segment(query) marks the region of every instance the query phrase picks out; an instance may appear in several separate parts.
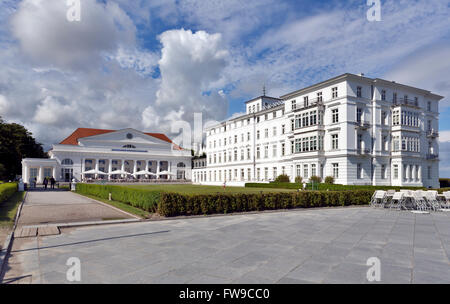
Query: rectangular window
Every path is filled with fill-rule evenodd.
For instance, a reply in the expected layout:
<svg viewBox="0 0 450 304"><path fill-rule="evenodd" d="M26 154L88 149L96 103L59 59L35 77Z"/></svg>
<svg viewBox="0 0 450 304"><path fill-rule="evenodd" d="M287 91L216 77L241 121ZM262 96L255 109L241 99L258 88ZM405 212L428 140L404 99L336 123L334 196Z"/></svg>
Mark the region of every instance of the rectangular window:
<svg viewBox="0 0 450 304"><path fill-rule="evenodd" d="M339 148L339 135L337 134L333 134L332 136L331 134L332 144L332 150L338 150Z"/></svg>
<svg viewBox="0 0 450 304"><path fill-rule="evenodd" d="M273 136L277 136L277 127L273 127Z"/></svg>
<svg viewBox="0 0 450 304"><path fill-rule="evenodd" d="M399 177L399 167L398 165L394 165L393 172L394 170L393 178L397 180Z"/></svg>
<svg viewBox="0 0 450 304"><path fill-rule="evenodd" d="M362 97L362 87L358 86L357 89L357 97L360 98Z"/></svg>
<svg viewBox="0 0 450 304"><path fill-rule="evenodd" d="M357 179L362 179L362 166L359 162L357 165Z"/></svg>
<svg viewBox="0 0 450 304"><path fill-rule="evenodd" d="M309 168L307 164L305 164L304 167L304 173L303 177L305 178L309 178Z"/></svg>
<svg viewBox="0 0 450 304"><path fill-rule="evenodd" d="M269 133L268 129L265 129L265 138L268 138L269 137Z"/></svg>
<svg viewBox="0 0 450 304"><path fill-rule="evenodd" d="M333 177L336 179L340 178L339 177L339 165L338 163L334 163L333 165L332 163L333 169Z"/></svg>
<svg viewBox="0 0 450 304"><path fill-rule="evenodd" d="M385 179L387 178L386 169L386 165L382 165L381 170L381 179Z"/></svg>
<svg viewBox="0 0 450 304"><path fill-rule="evenodd" d="M393 103L396 104L397 104L398 100L397 102L397 93L393 93Z"/></svg>
<svg viewBox="0 0 450 304"><path fill-rule="evenodd" d="M297 109L297 107L296 100L293 100L291 103L292 108L291 106L292 110L293 111Z"/></svg>
<svg viewBox="0 0 450 304"><path fill-rule="evenodd" d="M257 140L261 139L260 138L260 132L258 129L257 134Z"/></svg>
<svg viewBox="0 0 450 304"><path fill-rule="evenodd" d="M296 176L299 177L301 176L301 165L297 165L296 168Z"/></svg>
<svg viewBox="0 0 450 304"><path fill-rule="evenodd" d="M356 122L357 121L359 123L361 123L362 119L362 110L361 108L357 108Z"/></svg>
<svg viewBox="0 0 450 304"><path fill-rule="evenodd" d="M338 98L338 89L339 88L335 87L333 88L332 89L332 97L333 99Z"/></svg>
<svg viewBox="0 0 450 304"><path fill-rule="evenodd" d="M317 95L317 102L319 102L319 103L323 101L323 96L322 92L318 92Z"/></svg>
<svg viewBox="0 0 450 304"><path fill-rule="evenodd" d="M257 159L260 159L261 158L260 155L261 157L260 152L260 147L257 147L256 152Z"/></svg>
<svg viewBox="0 0 450 304"><path fill-rule="evenodd" d="M316 164L312 164L311 167L311 176L317 176L317 169Z"/></svg>
<svg viewBox="0 0 450 304"><path fill-rule="evenodd" d="M309 98L310 97L306 96L304 98L304 105L305 109L307 107L309 107Z"/></svg>
<svg viewBox="0 0 450 304"><path fill-rule="evenodd" d="M273 157L277 157L277 145L273 145Z"/></svg>
<svg viewBox="0 0 450 304"><path fill-rule="evenodd" d="M332 123L338 123L339 121L339 109L333 109L332 112Z"/></svg>
<svg viewBox="0 0 450 304"><path fill-rule="evenodd" d="M282 135L286 134L285 133L285 125L282 125Z"/></svg>
<svg viewBox="0 0 450 304"><path fill-rule="evenodd" d="M430 111L431 111L431 103L432 102L428 101L427 106L427 110Z"/></svg>
<svg viewBox="0 0 450 304"><path fill-rule="evenodd" d="M250 148L247 148L247 160L250 160L251 158L251 152Z"/></svg>
<svg viewBox="0 0 450 304"><path fill-rule="evenodd" d="M270 147L266 146L264 148L264 158L268 158L269 156L269 148Z"/></svg>
<svg viewBox="0 0 450 304"><path fill-rule="evenodd" d="M384 90L382 90L381 95L381 100L384 101L386 100L386 91Z"/></svg>

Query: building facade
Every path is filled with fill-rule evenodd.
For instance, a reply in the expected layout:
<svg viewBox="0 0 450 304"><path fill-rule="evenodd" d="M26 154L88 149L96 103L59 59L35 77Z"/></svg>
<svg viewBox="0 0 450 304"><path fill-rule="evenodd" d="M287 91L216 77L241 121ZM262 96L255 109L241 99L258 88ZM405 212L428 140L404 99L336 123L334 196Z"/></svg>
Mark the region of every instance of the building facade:
<svg viewBox="0 0 450 304"><path fill-rule="evenodd" d="M246 114L206 129L206 167L194 168L193 179L194 183L211 184L258 182L268 182L283 174L288 175L293 182L298 175L307 180L312 176L324 177L333 176L336 183L347 185L379 185L439 187L439 102L443 97L425 90L380 79L371 79L363 75L345 74L277 98L262 96L246 102Z"/></svg>
<svg viewBox="0 0 450 304"><path fill-rule="evenodd" d="M89 179L119 179L140 172L150 172L151 174L135 176L135 178L156 179L191 180L191 152L182 149L176 145L164 134L152 133L144 133L133 129L117 130L84 129L80 128L59 144L54 145L49 152L50 159L23 159L22 164L22 177L25 183L35 177L40 184L45 177L53 177L58 181L68 182L72 180L81 181ZM130 174L109 174L122 171ZM96 174L85 172L99 172Z"/></svg>

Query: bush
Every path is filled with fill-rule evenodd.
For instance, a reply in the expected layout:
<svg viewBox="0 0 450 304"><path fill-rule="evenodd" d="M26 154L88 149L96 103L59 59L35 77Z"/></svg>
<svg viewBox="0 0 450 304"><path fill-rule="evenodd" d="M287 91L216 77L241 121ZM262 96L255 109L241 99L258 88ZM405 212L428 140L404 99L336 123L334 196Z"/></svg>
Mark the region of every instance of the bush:
<svg viewBox="0 0 450 304"><path fill-rule="evenodd" d="M275 183L290 183L290 179L289 176L285 175L281 175L277 177L275 181Z"/></svg>
<svg viewBox="0 0 450 304"><path fill-rule="evenodd" d="M104 199L109 199L109 193L111 193L111 198L112 200L128 204L134 207L150 212L156 212L157 206L161 195L160 191L156 191L143 189L135 189L119 186L109 186L101 185L83 184L79 183L76 187L76 191L77 193L90 195Z"/></svg>
<svg viewBox="0 0 450 304"><path fill-rule="evenodd" d="M310 182L316 183L319 184L323 181L322 180L320 177L316 176L311 176L310 178Z"/></svg>
<svg viewBox="0 0 450 304"><path fill-rule="evenodd" d="M374 192L362 190L361 191L347 191L337 192L315 191L308 191L285 193L237 194L216 194L194 195L174 193L162 193L160 202L158 204L158 211L160 215L168 217L178 216L201 215L240 212L272 210L302 208L327 207L357 205L368 205Z"/></svg>
<svg viewBox="0 0 450 304"><path fill-rule="evenodd" d="M303 178L301 176L297 176L295 179L295 183L300 184L304 183L303 182Z"/></svg>
<svg viewBox="0 0 450 304"><path fill-rule="evenodd" d="M442 178L438 180L440 181L440 187L443 188L449 188L450 186L450 179L448 178Z"/></svg>
<svg viewBox="0 0 450 304"><path fill-rule="evenodd" d="M18 188L17 184L15 183L7 183L3 184L0 184L0 203L5 201L9 199L13 194L17 192Z"/></svg>
<svg viewBox="0 0 450 304"><path fill-rule="evenodd" d="M327 176L325 179L325 184L332 184L330 185L334 184L335 180L334 177L331 176Z"/></svg>

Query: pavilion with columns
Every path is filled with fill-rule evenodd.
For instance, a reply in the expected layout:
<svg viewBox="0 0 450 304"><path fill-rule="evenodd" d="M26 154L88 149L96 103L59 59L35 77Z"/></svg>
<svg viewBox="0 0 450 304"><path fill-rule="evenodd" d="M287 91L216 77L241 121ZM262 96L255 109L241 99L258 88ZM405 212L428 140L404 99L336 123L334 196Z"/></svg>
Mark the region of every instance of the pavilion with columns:
<svg viewBox="0 0 450 304"><path fill-rule="evenodd" d="M116 130L86 129L81 127L60 143L53 146L49 153L49 159L22 159L22 177L25 183L35 178L39 184L47 177L54 177L57 181L68 182L73 179L77 181L129 179L154 180L191 180L191 152L183 149L175 144L164 134L156 133L145 133L132 129Z"/></svg>

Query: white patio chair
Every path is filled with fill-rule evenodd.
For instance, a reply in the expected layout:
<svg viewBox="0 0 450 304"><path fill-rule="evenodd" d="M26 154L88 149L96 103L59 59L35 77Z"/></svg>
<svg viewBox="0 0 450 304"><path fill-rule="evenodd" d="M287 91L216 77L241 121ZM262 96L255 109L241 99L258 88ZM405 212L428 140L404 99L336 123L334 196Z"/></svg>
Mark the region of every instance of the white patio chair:
<svg viewBox="0 0 450 304"><path fill-rule="evenodd" d="M421 211L425 211L429 209L428 205L424 192L419 190L420 191L414 191L414 199L415 209Z"/></svg>
<svg viewBox="0 0 450 304"><path fill-rule="evenodd" d="M371 201L371 206L374 207L384 206L386 199L386 193L385 191L377 190L374 194Z"/></svg>
<svg viewBox="0 0 450 304"><path fill-rule="evenodd" d="M401 209L405 199L405 193L403 192L396 192L392 198L389 207L391 209Z"/></svg>
<svg viewBox="0 0 450 304"><path fill-rule="evenodd" d="M450 210L450 192L444 192L443 195L445 199L445 201L441 203L441 208L446 210Z"/></svg>
<svg viewBox="0 0 450 304"><path fill-rule="evenodd" d="M441 208L441 206L437 199L437 196L438 192L436 191L428 191L424 194L426 194L426 199L430 208L435 211L439 211Z"/></svg>

